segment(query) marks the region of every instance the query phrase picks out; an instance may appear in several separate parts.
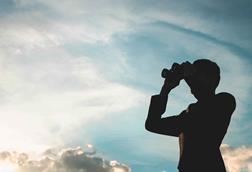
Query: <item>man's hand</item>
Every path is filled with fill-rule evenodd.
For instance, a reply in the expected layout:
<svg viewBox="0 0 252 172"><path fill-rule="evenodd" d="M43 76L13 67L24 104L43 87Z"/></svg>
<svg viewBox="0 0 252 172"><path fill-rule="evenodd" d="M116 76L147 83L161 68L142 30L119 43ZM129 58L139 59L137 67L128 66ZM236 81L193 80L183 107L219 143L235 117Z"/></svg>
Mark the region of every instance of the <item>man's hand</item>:
<svg viewBox="0 0 252 172"><path fill-rule="evenodd" d="M170 74L169 72L166 78L165 77L164 83L161 90L160 94L163 95L168 95L168 94L171 90L179 85L180 81L180 79L175 76L171 71Z"/></svg>

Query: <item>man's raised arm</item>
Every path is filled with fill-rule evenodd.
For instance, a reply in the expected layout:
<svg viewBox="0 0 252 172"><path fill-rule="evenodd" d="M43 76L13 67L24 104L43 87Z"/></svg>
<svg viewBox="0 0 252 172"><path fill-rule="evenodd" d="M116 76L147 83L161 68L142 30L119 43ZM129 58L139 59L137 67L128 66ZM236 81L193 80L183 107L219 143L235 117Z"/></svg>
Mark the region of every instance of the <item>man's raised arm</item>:
<svg viewBox="0 0 252 172"><path fill-rule="evenodd" d="M171 78L169 78L169 83L166 77L164 84L161 90L160 94L152 96L150 102L147 119L146 118L145 126L146 130L156 133L161 134L167 135L174 136L178 137L181 132L183 123L183 113L187 113L186 112L185 110L179 115L162 118L162 114L165 112L168 99L168 95L170 91L178 85L179 85L179 81L177 80L171 80Z"/></svg>

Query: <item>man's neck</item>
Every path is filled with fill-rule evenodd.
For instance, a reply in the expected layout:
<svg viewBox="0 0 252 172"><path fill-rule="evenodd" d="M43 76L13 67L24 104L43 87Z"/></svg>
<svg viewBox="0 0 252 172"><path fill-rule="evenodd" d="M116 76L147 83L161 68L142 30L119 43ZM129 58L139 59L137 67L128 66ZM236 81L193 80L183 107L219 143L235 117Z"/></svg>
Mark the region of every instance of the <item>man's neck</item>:
<svg viewBox="0 0 252 172"><path fill-rule="evenodd" d="M215 92L210 92L212 93L207 93L203 95L199 98L198 102L203 102L207 101L211 99L215 96Z"/></svg>

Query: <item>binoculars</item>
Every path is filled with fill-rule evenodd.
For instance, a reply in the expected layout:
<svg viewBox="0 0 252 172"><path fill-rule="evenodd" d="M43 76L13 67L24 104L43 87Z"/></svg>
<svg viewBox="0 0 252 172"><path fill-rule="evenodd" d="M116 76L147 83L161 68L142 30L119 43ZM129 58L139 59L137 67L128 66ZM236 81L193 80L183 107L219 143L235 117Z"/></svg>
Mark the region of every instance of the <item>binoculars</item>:
<svg viewBox="0 0 252 172"><path fill-rule="evenodd" d="M194 66L189 62L187 61L181 64L175 63L174 62L170 70L166 68L163 69L161 73L161 75L164 79L165 78L170 74L174 75L177 78L181 80L184 79L189 76L193 75L196 70Z"/></svg>

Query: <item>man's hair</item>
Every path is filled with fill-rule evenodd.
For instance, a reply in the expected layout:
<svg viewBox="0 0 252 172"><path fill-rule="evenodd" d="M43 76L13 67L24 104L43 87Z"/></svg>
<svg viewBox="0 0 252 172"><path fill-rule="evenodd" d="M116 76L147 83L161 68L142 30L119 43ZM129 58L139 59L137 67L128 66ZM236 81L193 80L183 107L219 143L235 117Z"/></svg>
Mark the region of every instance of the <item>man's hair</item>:
<svg viewBox="0 0 252 172"><path fill-rule="evenodd" d="M211 89L215 90L217 87L219 83L220 79L220 69L218 65L214 62L208 59L199 59L195 61L194 60L193 64L198 72L204 75L211 85Z"/></svg>

